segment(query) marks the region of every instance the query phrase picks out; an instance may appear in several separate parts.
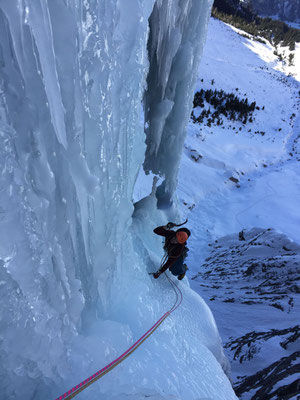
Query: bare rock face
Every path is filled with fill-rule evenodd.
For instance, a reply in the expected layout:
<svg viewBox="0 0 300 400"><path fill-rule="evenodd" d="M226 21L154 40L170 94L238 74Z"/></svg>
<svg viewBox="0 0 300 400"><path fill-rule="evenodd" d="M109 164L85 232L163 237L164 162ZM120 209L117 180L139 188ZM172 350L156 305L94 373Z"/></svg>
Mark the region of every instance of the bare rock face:
<svg viewBox="0 0 300 400"><path fill-rule="evenodd" d="M233 383L237 396L242 400L275 399L296 399L299 392L300 352L299 353L300 329L298 312L300 304L300 245L289 240L286 236L271 229L254 228L221 238L210 245L211 251L199 273L192 278L201 288L201 293L208 302L216 318L228 357L232 362Z"/></svg>

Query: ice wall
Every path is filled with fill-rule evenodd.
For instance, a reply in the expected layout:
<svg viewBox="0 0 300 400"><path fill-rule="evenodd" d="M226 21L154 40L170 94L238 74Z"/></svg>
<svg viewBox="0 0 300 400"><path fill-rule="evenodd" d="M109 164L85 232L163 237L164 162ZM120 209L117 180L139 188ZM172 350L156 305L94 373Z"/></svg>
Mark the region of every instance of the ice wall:
<svg viewBox="0 0 300 400"><path fill-rule="evenodd" d="M153 224L163 219L163 215L151 220L138 239L137 228L130 227L133 208L131 197L136 176L144 159L145 137L140 121L141 107L148 69L147 43L149 30L148 19L152 12L154 1L146 0L0 0L0 166L1 170L0 227L0 399L38 399L55 397L110 361L127 348L164 309L154 296L147 268L154 266L150 256L160 244L156 239L152 250L145 247L142 240L151 240ZM165 355L163 363L154 368L161 351L160 343L153 353L153 341L135 358L80 397L90 399L110 399L112 395L152 387L162 396L165 390L175 396L192 393L192 399L199 393L218 393L218 387L209 380L217 369L219 381L225 385L229 398L233 398L229 383L220 368L223 358L215 325L209 312L203 304L197 308L205 320L203 326L191 322L193 345L202 349L193 356L202 360L194 365L205 369L202 375L195 370L192 374L193 386L191 392L187 391L188 382L165 380L164 372L179 356L175 351L180 340L180 325L176 330L179 339L173 340L175 320L162 334ZM156 21L162 39L178 19L187 27L187 17L194 11L207 13L209 2L180 2L168 1L173 17ZM178 86L184 86L181 66L177 72ZM155 10L164 10L164 2L158 1ZM175 368L179 373L186 363L187 358ZM182 97L182 106L186 111L189 103ZM157 29L151 16L151 33ZM172 41L167 41L163 46L169 46L173 55ZM196 384L199 376L204 377L201 385ZM185 351L192 351L185 339ZM171 60L166 47L164 57ZM144 213L155 212L155 203L153 207ZM198 316L189 313L190 321ZM191 42L186 51L191 55ZM203 329L198 340L196 333ZM150 110L156 104L151 100ZM169 80L167 70L163 76Z"/></svg>
<svg viewBox="0 0 300 400"><path fill-rule="evenodd" d="M67 357L66 343L80 331L87 329L89 321L106 310L113 275L120 257L122 237L133 210L131 195L135 177L143 159L144 147L144 134L139 122L142 96L148 64L146 49L149 16L153 5L153 1L108 1L66 0L37 1L0 0L0 84L1 220L0 233L1 285L1 366L2 398L14 398L14 378L30 391L37 384L27 378L40 379L43 388L43 377L54 378L60 374L60 360ZM50 347L50 355L42 359Z"/></svg>
<svg viewBox="0 0 300 400"><path fill-rule="evenodd" d="M193 90L205 41L208 21L213 0L204 1L184 0L165 1L157 0L150 18L150 33L148 45L148 51L150 63L149 73L147 79L147 90L145 94L145 113L147 150L144 165L146 173L151 171L164 177L165 182L157 197L166 203L171 199L176 188L178 170L184 141L186 134L186 127L192 106Z"/></svg>

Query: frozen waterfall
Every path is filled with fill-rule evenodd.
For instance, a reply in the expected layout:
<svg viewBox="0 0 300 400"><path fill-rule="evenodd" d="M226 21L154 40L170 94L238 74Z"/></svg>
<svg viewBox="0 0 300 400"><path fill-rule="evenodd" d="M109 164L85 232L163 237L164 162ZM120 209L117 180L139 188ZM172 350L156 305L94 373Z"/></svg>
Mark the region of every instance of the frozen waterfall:
<svg viewBox="0 0 300 400"><path fill-rule="evenodd" d="M147 272L157 267L161 254L161 241L152 234L152 228L167 221L165 214L157 209L155 193L133 205L132 194L138 171L145 160L145 169L166 177L165 191L172 195L175 189L178 165L184 138L184 127L189 114L193 85L204 41L211 0L33 0L0 0L0 166L1 170L0 227L0 399L37 400L56 397L110 361L123 351L158 319L172 300L172 294L164 281L153 282ZM132 357L78 396L82 399L143 399L147 395L160 399L236 399L222 367L226 365L214 320L204 301L183 283L184 304ZM140 120L144 101L147 126L147 140ZM171 163L167 165L165 156L170 149L172 145Z"/></svg>
<svg viewBox="0 0 300 400"><path fill-rule="evenodd" d="M177 175L186 131L186 127L192 106L193 90L198 73L198 68L204 45L206 34L211 1L177 1L167 2L162 0L156 2L149 20L150 30L148 48L150 64L147 80L147 89L145 97L145 116L147 140L147 148L144 166L146 172L150 171L163 176L165 180L158 193L158 200L163 206L170 205L177 183Z"/></svg>

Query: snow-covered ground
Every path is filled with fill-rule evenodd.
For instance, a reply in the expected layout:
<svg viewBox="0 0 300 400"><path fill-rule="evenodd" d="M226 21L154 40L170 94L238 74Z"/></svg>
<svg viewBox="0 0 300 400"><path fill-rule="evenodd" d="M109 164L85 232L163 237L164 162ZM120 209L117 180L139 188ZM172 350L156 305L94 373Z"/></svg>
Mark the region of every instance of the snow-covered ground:
<svg viewBox="0 0 300 400"><path fill-rule="evenodd" d="M196 89L222 89L226 92L235 94L242 99L247 97L250 102L255 101L260 110L255 110L253 123L244 125L240 122L229 121L225 117L223 126L208 126L195 124L190 122L179 174L178 194L183 215L189 217L190 226L193 228L192 251L196 258L191 263L192 268L198 268L200 254L204 257L207 244L211 239L254 226L271 227L286 234L293 240L300 240L300 209L298 205L300 190L300 156L297 152L299 130L300 84L294 77L288 77L278 70L280 66L271 46L249 40L237 34L233 28L219 21L211 19ZM201 156L197 162L190 156L194 153ZM238 184L230 180L230 176L238 179Z"/></svg>
<svg viewBox="0 0 300 400"><path fill-rule="evenodd" d="M236 234L243 229L250 229L254 227L271 228L286 235L293 241L300 242L300 147L299 143L300 127L299 107L300 103L300 48L297 44L293 67L279 61L272 46L248 39L240 35L238 30L217 20L211 19L208 32L208 37L199 71L199 77L196 89L216 89L235 94L241 99L248 97L249 102L255 101L260 109L253 112L254 121L245 125L223 118L223 126L189 123L179 176L178 196L180 201L182 216L190 218L188 225L192 232L188 264L190 269L188 276L193 277L199 272L206 273L202 266L206 257L211 255L211 248L208 244L225 235ZM224 343L228 344L227 355L232 360L234 352L230 350L230 338L237 338L250 332L291 327L298 323L295 311L288 313L264 304L257 305L238 304L218 299L218 293L224 291L220 272L215 281L206 287L206 282L200 277L191 281L191 287L203 296L213 311ZM241 364L238 359L232 363L233 378L236 384L239 376L252 374L283 356L277 341L277 346L270 347L247 363ZM240 292L232 281L232 292ZM243 275L238 283L243 286ZM241 398L252 398L250 393ZM216 286L219 278L221 287Z"/></svg>
<svg viewBox="0 0 300 400"><path fill-rule="evenodd" d="M223 118L223 125L207 124L207 118L201 125L190 121L179 173L178 196L182 219L189 218L188 226L193 233L189 242L188 275L191 287L205 299L213 311L229 358L232 362L232 378L241 398L250 400L258 389L254 387L254 379L252 393L246 382L239 388L240 376L249 376L268 367L290 353L284 354L280 345L281 331L285 333L298 323L296 310L299 304L284 311L261 298L258 304L247 304L248 299L243 303L228 299L224 293L235 293L234 297L240 295L240 287L245 285L243 274L229 282L224 283L222 274L230 276L231 259L226 259L227 271L212 273L213 280L203 265L210 265L213 272L214 263L205 262L206 257L211 257L211 243L226 235L233 235L238 242L238 232L256 227L275 229L274 240L280 250L281 233L287 235L286 239L300 243L300 113L300 45L296 44L293 66L280 61L274 53L275 49L268 43L263 43L244 37L242 31L211 18L195 93L201 89L222 90L227 93L233 93L240 99L248 98L249 103L256 101L257 108L253 114L253 122L244 123ZM254 331L268 332L273 329L280 330L279 335L268 341L248 342L242 337ZM234 337L255 353L246 363L240 363L239 358L234 356ZM135 192L136 198L142 197L150 189L152 177L141 174ZM274 384L264 390L275 390L282 382ZM261 284L255 280L247 285L250 294L252 285ZM297 277L299 266L299 255L295 261ZM201 107L194 109L196 118L201 112ZM278 48L282 55L288 49ZM266 256L264 249L260 247L260 252ZM205 103L206 110L213 107ZM283 382L290 383L293 376ZM282 259L278 249L277 258Z"/></svg>
<svg viewBox="0 0 300 400"><path fill-rule="evenodd" d="M297 370L292 367L296 360L299 369L299 338L300 330L298 314L300 305L299 288L297 284L300 270L300 246L289 240L286 236L271 229L254 229L240 233L226 236L210 244L211 252L200 269L198 274L192 278L192 286L196 288L211 306L217 319L227 353L229 358L232 362L232 376L237 396L242 399L262 398L275 399L279 397L276 389L285 390L285 395L294 393L293 382L297 380ZM289 388L282 388L289 383ZM292 396L284 398L296 398ZM256 397L252 397L256 392Z"/></svg>

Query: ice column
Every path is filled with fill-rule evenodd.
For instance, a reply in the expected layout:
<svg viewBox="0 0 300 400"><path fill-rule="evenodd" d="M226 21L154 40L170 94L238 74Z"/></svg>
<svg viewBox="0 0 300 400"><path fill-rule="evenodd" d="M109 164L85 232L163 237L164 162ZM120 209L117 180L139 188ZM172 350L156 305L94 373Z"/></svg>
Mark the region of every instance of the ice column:
<svg viewBox="0 0 300 400"><path fill-rule="evenodd" d="M145 96L145 101L146 140L147 148L144 166L146 173L150 171L165 177L165 183L159 192L159 200L165 197L170 199L176 187L178 170L183 145L186 133L186 127L192 104L194 84L198 73L198 68L206 36L207 27L212 1L194 0L173 0L169 1L157 0L150 18L150 36L148 42L148 51L150 63L150 68L147 80L147 90Z"/></svg>
<svg viewBox="0 0 300 400"><path fill-rule="evenodd" d="M122 241L133 210L131 196L135 178L142 163L145 149L143 129L140 124L141 105L148 65L146 46L148 34L148 19L155 1L115 0L0 0L0 177L1 197L0 254L1 364L2 395L11 399L21 386L23 398L30 398L39 384L39 398L44 398L45 377L55 380L68 365L67 361L72 339L87 328L89 322L105 313L109 299L109 292L114 273L121 261Z"/></svg>

